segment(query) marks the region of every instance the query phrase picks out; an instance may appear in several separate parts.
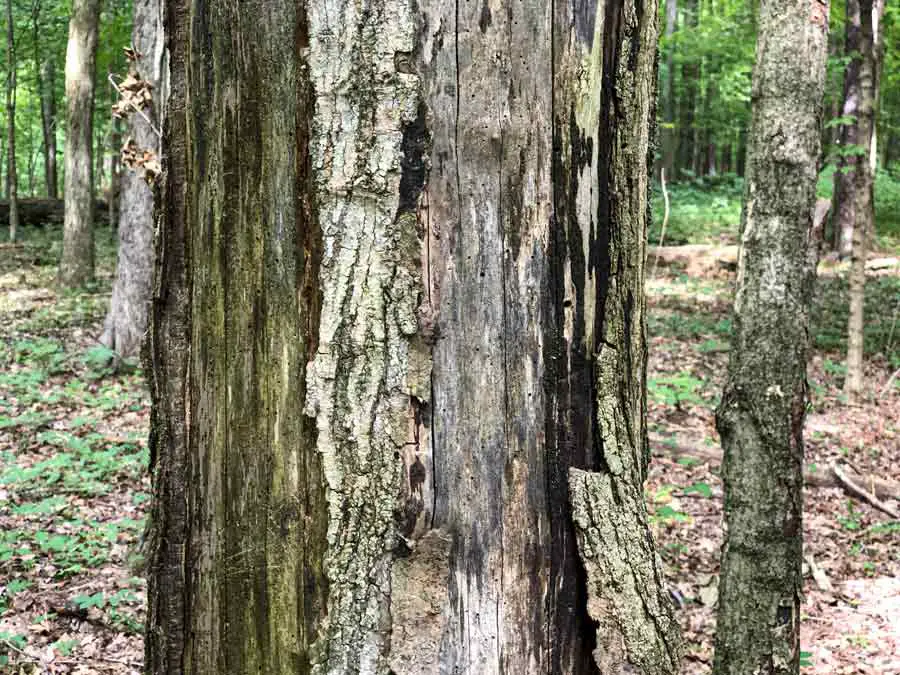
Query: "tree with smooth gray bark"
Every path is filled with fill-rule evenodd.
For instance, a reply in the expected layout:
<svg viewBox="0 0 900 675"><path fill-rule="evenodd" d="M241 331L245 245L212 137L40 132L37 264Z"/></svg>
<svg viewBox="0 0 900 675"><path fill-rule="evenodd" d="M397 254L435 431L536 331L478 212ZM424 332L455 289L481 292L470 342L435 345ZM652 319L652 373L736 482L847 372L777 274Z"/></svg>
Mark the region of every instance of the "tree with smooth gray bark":
<svg viewBox="0 0 900 675"><path fill-rule="evenodd" d="M724 449L723 471L726 533L722 556L714 667L715 675L746 675L750 673L798 674L802 547L803 429L807 401L808 324L818 250L813 227L818 159L820 150L829 9L826 0L762 0L759 18L759 33L753 79L753 109L748 152L732 342L727 380L715 418Z"/></svg>
<svg viewBox="0 0 900 675"><path fill-rule="evenodd" d="M645 297L643 291L652 123L655 118L656 4L619 0L571 4L381 0L371 3L171 0L165 13L171 90L166 109L162 205L150 330L152 506L146 668L153 675L233 673L583 673L635 671L651 675L675 673L680 661L678 632L652 541L642 490L647 471Z"/></svg>
<svg viewBox="0 0 900 675"><path fill-rule="evenodd" d="M76 288L94 279L94 245L93 222L95 216L93 190L93 117L96 58L100 0L74 0L70 19L66 58L66 99L67 105L65 155L65 185L64 190L65 212L62 253L59 271L59 282L63 287Z"/></svg>
<svg viewBox="0 0 900 675"><path fill-rule="evenodd" d="M153 259L153 222L154 206L153 191L142 170L123 167L120 179L120 191L118 215L118 263L109 309L100 341L124 358L138 354L146 330L152 281ZM159 156L161 140L157 132L164 89L165 53L163 41L161 0L134 0L132 44L139 56L132 66L132 74L137 80L149 83L153 97L152 105L131 113L128 122L130 139L140 148ZM116 198L111 193L110 203Z"/></svg>

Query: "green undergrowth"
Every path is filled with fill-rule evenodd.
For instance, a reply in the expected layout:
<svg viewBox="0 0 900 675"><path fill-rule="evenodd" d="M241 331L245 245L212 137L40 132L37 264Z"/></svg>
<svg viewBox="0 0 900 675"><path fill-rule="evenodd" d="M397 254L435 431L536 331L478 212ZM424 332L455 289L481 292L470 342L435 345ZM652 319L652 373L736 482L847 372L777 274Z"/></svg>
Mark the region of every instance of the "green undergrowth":
<svg viewBox="0 0 900 675"><path fill-rule="evenodd" d="M739 229L743 191L743 179L733 174L722 174L714 177L688 178L667 186L670 204L670 212L664 241L665 245L736 243ZM876 177L875 190L876 230L879 249L891 252L900 252L900 170L878 170ZM652 245L658 244L664 213L664 200L659 180L653 182L652 195L653 220L647 237ZM818 197L830 199L832 195L834 167L829 164L820 174L817 189Z"/></svg>
<svg viewBox="0 0 900 675"><path fill-rule="evenodd" d="M691 342L699 352L713 352L727 350L733 331L730 300L730 287L721 284L720 289L724 296L722 302L700 306L691 300L696 297L696 282L686 277L667 280L665 288L656 291L648 318L649 335ZM865 308L864 348L867 358L880 357L892 368L900 367L900 278L893 276L871 276L866 279ZM817 279L810 324L813 348L822 352L843 354L846 350L846 339L849 299L848 283L845 277L830 276ZM679 286L684 290L678 294Z"/></svg>
<svg viewBox="0 0 900 675"><path fill-rule="evenodd" d="M0 322L0 621L5 625L36 625L41 627L0 635L0 669L10 654L9 645L34 648L45 643L61 655L78 659L80 640L66 630L73 616L128 634L139 634L143 619L144 581L131 576L128 565L144 529L144 515L148 498L146 426L148 399L143 372L118 360L112 352L97 342L109 301L109 292L115 261L115 233L104 226L97 230L97 282L75 292L57 290L54 284L62 230L58 227L23 228L23 242L0 255L0 306L5 321Z"/></svg>

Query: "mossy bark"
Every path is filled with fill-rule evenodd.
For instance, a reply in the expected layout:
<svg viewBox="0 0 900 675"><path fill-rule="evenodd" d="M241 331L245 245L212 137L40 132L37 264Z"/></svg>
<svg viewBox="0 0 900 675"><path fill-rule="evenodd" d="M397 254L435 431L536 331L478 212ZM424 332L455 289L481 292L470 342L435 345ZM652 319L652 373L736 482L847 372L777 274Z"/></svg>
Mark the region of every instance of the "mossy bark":
<svg viewBox="0 0 900 675"><path fill-rule="evenodd" d="M571 466L615 479L618 489L639 496L646 469L644 267L651 123L654 113L656 5L622 0L560 5L388 0L364 5L329 1L299 6L283 1L183 0L166 5L172 88L166 120L166 170L152 322L154 500L147 661L151 673L587 673L596 671L596 630L588 609L591 562L580 560L567 476ZM630 504L615 516L632 545L621 550L637 568L657 571L642 505ZM655 572L634 596L664 601ZM648 673L673 673L675 660L639 661Z"/></svg>
<svg viewBox="0 0 900 675"><path fill-rule="evenodd" d="M722 558L715 663L716 674L798 673L801 576L803 426L807 400L808 323L816 260L813 220L827 49L828 4L822 0L763 2L753 81L753 118L750 132L736 297L734 307L735 329L726 384L716 418L724 449L726 541Z"/></svg>
<svg viewBox="0 0 900 675"><path fill-rule="evenodd" d="M66 101L67 107L65 145L65 184L64 188L65 212L62 255L60 260L59 281L63 287L73 288L92 280L94 275L94 247L93 224L94 215L93 182L93 117L96 57L100 8L100 0L75 0L72 5L66 56Z"/></svg>

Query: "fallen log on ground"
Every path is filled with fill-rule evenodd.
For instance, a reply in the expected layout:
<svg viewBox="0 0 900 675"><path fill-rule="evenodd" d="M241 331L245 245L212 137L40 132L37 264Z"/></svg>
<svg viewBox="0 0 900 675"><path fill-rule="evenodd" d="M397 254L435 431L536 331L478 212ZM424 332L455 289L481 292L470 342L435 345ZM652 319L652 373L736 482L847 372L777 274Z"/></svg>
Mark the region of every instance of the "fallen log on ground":
<svg viewBox="0 0 900 675"><path fill-rule="evenodd" d="M808 467L804 469L804 482L809 487L833 487L842 489L851 496L868 503L895 518L897 511L890 506L883 504L880 500L891 499L900 500L900 482L871 475L860 475L845 466L832 466L822 469L812 470ZM722 465L722 451L718 448L699 445L674 444L661 436L651 435L651 445L655 454L669 457L675 459L685 457L697 459L715 465Z"/></svg>
<svg viewBox="0 0 900 675"><path fill-rule="evenodd" d="M43 225L49 223L62 223L64 218L64 200L58 199L20 199L18 202L20 223L24 225ZM108 212L108 207L106 201L98 200L95 203L95 213L98 221L105 219ZM9 200L1 200L0 205L0 223L4 224L8 223L9 215Z"/></svg>

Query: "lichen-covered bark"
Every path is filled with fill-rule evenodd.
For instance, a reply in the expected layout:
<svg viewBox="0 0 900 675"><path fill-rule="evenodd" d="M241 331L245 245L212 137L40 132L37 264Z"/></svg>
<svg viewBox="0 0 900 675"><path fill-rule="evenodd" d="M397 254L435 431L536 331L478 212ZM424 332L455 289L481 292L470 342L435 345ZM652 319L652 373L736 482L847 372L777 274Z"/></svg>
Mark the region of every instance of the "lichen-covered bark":
<svg viewBox="0 0 900 675"><path fill-rule="evenodd" d="M326 616L313 649L313 673L384 673L390 641L390 595L392 558L403 542L396 523L399 493L414 477L404 466L402 450L417 441L417 411L430 402L429 369L410 367L427 347L418 337L421 287L418 206L422 183L404 175L417 160L410 135L415 133L420 107L418 78L401 65L416 46L416 28L411 6L407 0L385 0L368 7L342 1L309 3L309 72L316 99L311 150L316 202L323 243L319 284L322 296L317 349L307 369L308 387L304 412L315 419L328 503L327 550L322 564L329 584Z"/></svg>
<svg viewBox="0 0 900 675"><path fill-rule="evenodd" d="M91 280L94 274L94 248L93 225L94 211L93 188L93 152L92 143L95 70L100 0L75 0L72 5L66 56L66 101L67 107L65 145L65 184L64 188L65 210L63 245L59 271L59 282L65 287L77 287Z"/></svg>
<svg viewBox="0 0 900 675"><path fill-rule="evenodd" d="M143 177L143 172L126 168L121 178L118 232L118 260L109 309L100 341L123 357L130 357L138 353L146 328L152 280L153 252L153 189ZM153 93L153 104L142 112L157 126L161 120L161 106L165 89L164 75L165 65L162 29L162 0L135 0L133 10L132 46L142 55L135 65L136 75L150 83ZM156 131L143 116L133 113L129 119L129 136L139 148L152 151L158 157L161 151L161 143ZM115 190L110 191L110 213L114 213Z"/></svg>
<svg viewBox="0 0 900 675"><path fill-rule="evenodd" d="M826 56L828 4L822 0L765 1L762 5L753 82L753 118L750 134L736 297L734 306L735 328L727 380L716 418L724 449L725 512L727 535L722 559L715 664L717 674L794 673L798 672L801 574L803 425L807 398L806 367L808 348L808 321L815 266L812 231Z"/></svg>
<svg viewBox="0 0 900 675"><path fill-rule="evenodd" d="M588 611L596 626L596 645L592 654L600 675L613 675L624 671L643 674L679 672L680 648L677 625L669 599L663 589L661 564L653 546L641 484L633 482L627 474L587 472L572 468L569 475L573 516L581 555L587 574Z"/></svg>

